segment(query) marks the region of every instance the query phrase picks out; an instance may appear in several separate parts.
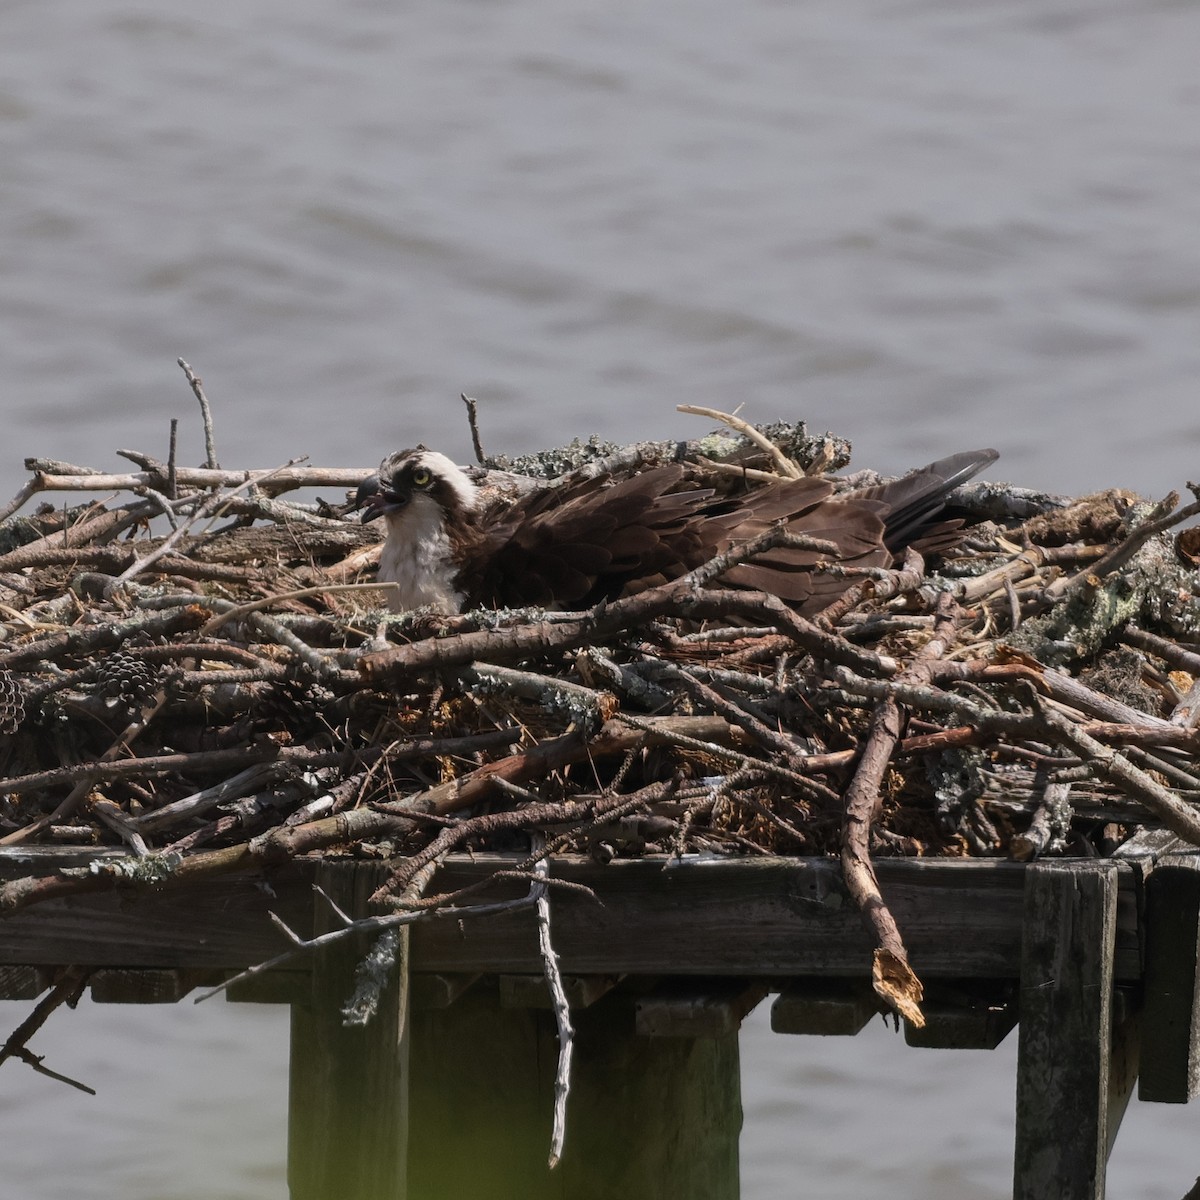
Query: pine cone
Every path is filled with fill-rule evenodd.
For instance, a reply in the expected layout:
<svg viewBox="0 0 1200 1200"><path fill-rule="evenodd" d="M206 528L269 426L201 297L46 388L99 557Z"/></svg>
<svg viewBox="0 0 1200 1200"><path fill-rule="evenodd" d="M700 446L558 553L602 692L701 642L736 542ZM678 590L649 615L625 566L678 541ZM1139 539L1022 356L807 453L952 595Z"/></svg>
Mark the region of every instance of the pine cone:
<svg viewBox="0 0 1200 1200"><path fill-rule="evenodd" d="M23 692L16 678L8 670L0 670L0 734L14 734L24 719L25 713Z"/></svg>
<svg viewBox="0 0 1200 1200"><path fill-rule="evenodd" d="M335 699L334 693L316 682L315 678L307 672L282 676L272 681L255 707L255 715L259 726L295 730L305 728L316 719L318 713Z"/></svg>
<svg viewBox="0 0 1200 1200"><path fill-rule="evenodd" d="M132 707L146 703L155 692L159 681L159 669L144 659L128 651L119 650L99 662L96 673L97 689L100 694L122 701Z"/></svg>

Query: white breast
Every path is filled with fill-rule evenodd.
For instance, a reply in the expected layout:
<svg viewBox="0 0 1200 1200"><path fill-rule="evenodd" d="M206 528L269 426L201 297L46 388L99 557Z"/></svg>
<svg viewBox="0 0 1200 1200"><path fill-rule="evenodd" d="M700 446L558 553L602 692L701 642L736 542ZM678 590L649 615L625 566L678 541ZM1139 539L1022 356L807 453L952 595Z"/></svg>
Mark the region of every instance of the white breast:
<svg viewBox="0 0 1200 1200"><path fill-rule="evenodd" d="M397 585L386 589L389 606L393 611L406 611L424 606L448 613L460 613L465 597L454 586L456 568L452 558L450 541L445 531L442 510L431 497L416 494L409 505L397 512L387 514L388 536L382 548L378 575L379 581Z"/></svg>

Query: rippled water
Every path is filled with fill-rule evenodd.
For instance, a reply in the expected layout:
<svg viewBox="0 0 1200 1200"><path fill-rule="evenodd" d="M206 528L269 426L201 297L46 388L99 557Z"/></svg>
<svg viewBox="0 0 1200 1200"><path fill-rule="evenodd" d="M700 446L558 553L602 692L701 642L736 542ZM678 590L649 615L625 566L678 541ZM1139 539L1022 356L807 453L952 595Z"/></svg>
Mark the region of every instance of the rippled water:
<svg viewBox="0 0 1200 1200"><path fill-rule="evenodd" d="M1066 492L1119 484L1158 494L1198 476L1200 364L1200 9L1180 2L930 2L557 3L522 0L207 3L13 0L0 11L0 388L7 434L0 448L0 492L15 492L28 454L116 467L118 446L165 455L169 418L181 418L185 460L202 457L199 420L174 358L184 355L206 379L225 465L270 466L302 453L329 465L372 465L383 448L422 440L465 458L470 450L458 392L480 397L487 448L507 452L597 432L617 440L699 432L674 404L744 405L751 418L800 417L853 438L860 464L896 470L965 446L996 445L1009 478ZM94 1102L6 1067L0 1074L7 1186L22 1196L265 1197L282 1194L283 1014L186 1004L170 1011L84 1009L58 1017L39 1040L58 1067L102 1086ZM745 1195L1004 1197L1010 1168L1012 1048L981 1056L909 1050L880 1028L853 1041L770 1038L763 1012L746 1033ZM1133 1109L1116 1147L1112 1195L1178 1198L1199 1171L1192 1109ZM864 1111L871 1145L852 1139Z"/></svg>

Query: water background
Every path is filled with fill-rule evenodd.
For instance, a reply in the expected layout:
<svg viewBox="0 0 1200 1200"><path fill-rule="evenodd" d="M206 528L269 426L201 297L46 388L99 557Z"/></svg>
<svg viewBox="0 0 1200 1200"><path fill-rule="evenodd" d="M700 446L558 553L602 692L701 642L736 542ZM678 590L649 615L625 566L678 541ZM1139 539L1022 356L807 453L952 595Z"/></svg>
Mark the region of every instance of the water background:
<svg viewBox="0 0 1200 1200"><path fill-rule="evenodd" d="M469 458L460 391L480 398L486 449L510 453L597 433L615 440L698 435L705 425L673 411L680 401L744 410L752 419L800 418L853 439L857 464L895 471L965 447L995 445L1005 477L1066 493L1120 485L1158 496L1199 476L1200 420L1200 8L1127 0L833 2L430 0L395 2L9 0L0 16L0 496L16 492L30 454L123 470L119 446L165 456L170 418L180 418L183 462L204 454L197 408L174 360L185 356L206 381L223 465L266 468L303 454L319 465L372 466L385 450L420 441ZM211 1004L195 1009L82 1008L56 1017L34 1044L55 1067L101 1088L91 1100L8 1063L0 1073L7 1195L202 1200L281 1197L287 1029L283 1011ZM853 1041L771 1037L763 1007L744 1034L746 1121L743 1145L744 1200L889 1196L997 1200L1009 1192L1015 1036L994 1054L913 1051L879 1025ZM1110 1196L1177 1200L1200 1172L1196 1109L1135 1105L1116 1144ZM13 1027L27 1006L7 1004L0 1015Z"/></svg>

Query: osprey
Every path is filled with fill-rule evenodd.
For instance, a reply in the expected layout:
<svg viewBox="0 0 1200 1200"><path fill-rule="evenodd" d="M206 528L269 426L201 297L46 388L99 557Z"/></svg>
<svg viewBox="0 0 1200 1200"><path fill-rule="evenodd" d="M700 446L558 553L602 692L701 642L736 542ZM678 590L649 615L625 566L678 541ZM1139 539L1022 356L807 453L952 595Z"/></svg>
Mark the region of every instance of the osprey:
<svg viewBox="0 0 1200 1200"><path fill-rule="evenodd" d="M694 482L694 470L680 463L657 466L615 481L610 477L578 478L484 506L469 476L444 455L420 446L391 454L358 488L355 502L364 522L382 516L388 526L377 578L390 584L389 606L399 612L427 605L448 614L479 607L582 608L670 581L779 522L793 532L836 543L836 562L851 566L888 567L908 544L929 552L955 545L961 521L935 521L949 492L999 456L991 449L952 455L895 481L837 495L829 479L811 477L760 484L738 495L724 496ZM780 546L726 571L720 584L767 590L809 617L829 605L849 586L844 578L811 570L826 554Z"/></svg>

